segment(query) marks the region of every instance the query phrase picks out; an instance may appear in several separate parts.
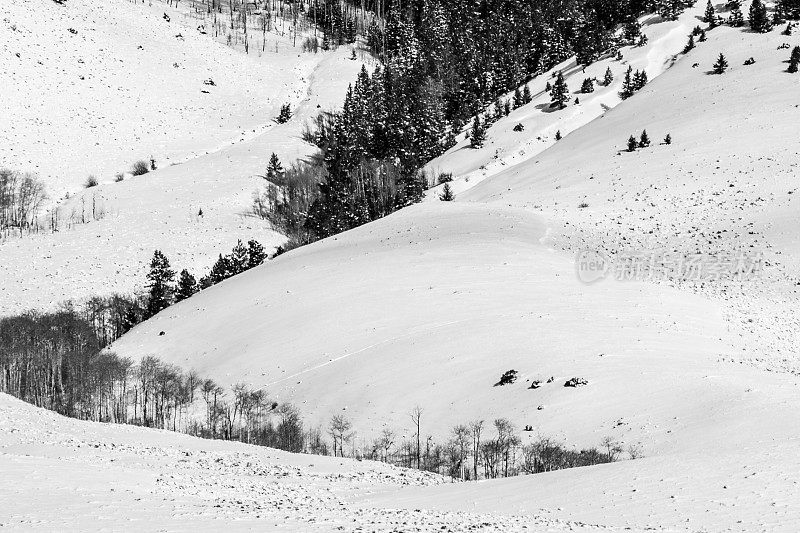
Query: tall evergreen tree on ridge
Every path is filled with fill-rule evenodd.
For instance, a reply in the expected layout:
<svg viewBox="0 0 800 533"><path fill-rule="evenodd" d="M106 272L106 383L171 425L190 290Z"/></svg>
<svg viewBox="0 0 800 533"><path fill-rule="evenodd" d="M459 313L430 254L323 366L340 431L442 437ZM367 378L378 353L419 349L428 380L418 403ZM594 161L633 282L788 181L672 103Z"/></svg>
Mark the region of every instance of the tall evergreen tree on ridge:
<svg viewBox="0 0 800 533"><path fill-rule="evenodd" d="M150 318L154 316L159 312L169 306L172 302L174 290L175 272L171 269L167 257L160 251L156 249L150 264L150 269L147 275L148 285L148 300L145 318Z"/></svg>
<svg viewBox="0 0 800 533"><path fill-rule="evenodd" d="M771 31L772 27L767 11L766 7L761 0L753 0L750 7L749 14L749 22L752 30L759 33L765 33Z"/></svg>
<svg viewBox="0 0 800 533"><path fill-rule="evenodd" d="M482 147L485 140L485 131L484 127L481 123L479 116L476 115L473 121L472 129L471 127L470 132L470 146L473 148L477 148Z"/></svg>
<svg viewBox="0 0 800 533"><path fill-rule="evenodd" d="M708 0L704 15L704 22L708 23L710 28L713 28L717 26L717 21L716 12L711 0Z"/></svg>
<svg viewBox="0 0 800 533"><path fill-rule="evenodd" d="M187 299L196 293L199 289L195 277L190 274L185 268L180 273L175 294L175 301L176 303Z"/></svg>

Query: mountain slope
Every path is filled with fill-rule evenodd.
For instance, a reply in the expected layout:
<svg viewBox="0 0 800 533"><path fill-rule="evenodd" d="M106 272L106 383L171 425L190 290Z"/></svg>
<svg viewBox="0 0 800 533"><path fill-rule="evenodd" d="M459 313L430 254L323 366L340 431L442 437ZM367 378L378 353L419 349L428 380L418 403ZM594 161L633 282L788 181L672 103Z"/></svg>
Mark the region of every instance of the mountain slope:
<svg viewBox="0 0 800 533"><path fill-rule="evenodd" d="M61 302L142 289L148 263L155 249L164 251L178 270L186 268L201 276L221 253L226 253L240 239L257 239L269 249L285 240L264 221L251 216L252 193L265 184L261 176L273 151L286 164L310 156L315 148L299 138L304 124L321 110L339 107L349 83L363 64L349 59L350 48L316 54L302 53L287 36L269 33L269 51L251 50L248 56L198 32L194 19L185 17L189 4L175 9L160 3L150 7L122 2L69 2L63 7L49 0L37 0L26 5L10 4L1 7L0 44L12 59L1 66L10 82L0 107L11 128L0 133L0 166L39 173L54 200L58 231L51 233L48 215L44 231L0 240L2 286L0 290L0 309L5 315L31 308L52 308ZM159 168L155 172L114 183L114 173L127 171L135 160L153 155ZM273 120L286 102L295 113L291 121L279 125ZM81 187L88 174L94 174L101 185L87 189ZM161 17L169 12L170 23Z"/></svg>

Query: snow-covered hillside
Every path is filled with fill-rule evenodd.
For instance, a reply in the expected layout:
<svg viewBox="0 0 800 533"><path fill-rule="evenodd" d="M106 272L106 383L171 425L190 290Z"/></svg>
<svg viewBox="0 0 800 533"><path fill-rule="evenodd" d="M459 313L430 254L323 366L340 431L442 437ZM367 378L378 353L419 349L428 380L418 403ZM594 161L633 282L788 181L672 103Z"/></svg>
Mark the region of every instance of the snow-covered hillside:
<svg viewBox="0 0 800 533"><path fill-rule="evenodd" d="M0 167L39 173L58 208L59 229L0 241L1 310L5 313L52 307L65 299L77 300L116 291L129 292L144 285L145 267L155 249L162 249L178 269L186 268L200 274L240 239L256 239L271 248L284 240L264 222L249 215L254 190L264 185L263 175L271 153L275 152L286 165L315 151L299 137L304 124L322 110L340 106L347 86L363 63L349 59L349 46L331 52L305 53L286 35L269 34L267 52L252 48L248 56L198 32L194 19L185 17L186 4L174 9L160 2L150 6L120 0L68 2L62 6L50 0L0 5L0 50L5 58L0 75L6 81L0 106ZM115 173L128 171L133 162L154 157L159 170L115 183ZM287 124L274 123L282 104L290 103L295 115ZM82 185L91 173L101 185L83 190Z"/></svg>
<svg viewBox="0 0 800 533"><path fill-rule="evenodd" d="M437 530L466 531L478 526L485 531L597 531L603 527L549 517L547 513L479 513L464 509L457 511L397 510L391 505L378 509L363 498L396 491L402 487L447 483L446 478L374 462L286 453L262 447L193 438L170 432L132 427L81 422L43 411L0 393L0 468L4 477L0 487L0 526L6 531L80 531L99 530L132 531L276 531Z"/></svg>
<svg viewBox="0 0 800 533"><path fill-rule="evenodd" d="M505 509L531 509L528 490L550 504L580 509L564 492L580 479L603 494L580 515L673 529L791 530L798 518L787 504L796 493L797 462L785 461L800 433L790 422L798 397L795 268L797 253L794 171L797 77L786 73L784 42L797 46L799 37L719 27L686 56L680 51L700 9L685 14L676 34L655 24L648 31L668 37L672 52L656 36L647 47L623 50L623 61L607 60L618 80L628 64L649 69L648 56L675 63L634 96L578 129L571 128L597 115L579 113L572 103L563 111L545 112L540 98L489 129L487 148L475 152L460 145L434 164L461 175L456 203L430 202L291 253L169 309L120 340L114 349L127 356L152 355L214 375L226 384L245 380L299 406L315 421L345 411L361 432L379 431L382 426L410 430L407 413L418 404L428 416L427 434L443 434L455 423L500 416L579 445L592 445L608 434L628 444L640 443L649 459L635 465L617 464L566 474L551 486L528 479L467 488L453 493L423 492L409 496L408 506L475 500L476 509L502 502ZM575 275L575 255L588 248L615 256L626 251L667 251L689 257L697 253L721 256L764 253L765 267L761 278L690 283L673 278L662 282L606 280L586 286ZM540 121L549 132L560 128L565 137L540 154L534 149ZM652 146L626 153L626 141L647 129ZM517 369L524 380L508 387L492 386L509 369ZM721 51L732 67L722 76L708 73ZM586 378L590 385L576 390L562 387L573 376ZM521 134L504 131L522 119L535 125ZM532 391L526 381L552 377L554 382ZM574 91L585 74L579 71L567 80ZM505 147L492 164L492 140ZM601 92L582 103L601 106ZM669 133L673 144L660 142Z"/></svg>

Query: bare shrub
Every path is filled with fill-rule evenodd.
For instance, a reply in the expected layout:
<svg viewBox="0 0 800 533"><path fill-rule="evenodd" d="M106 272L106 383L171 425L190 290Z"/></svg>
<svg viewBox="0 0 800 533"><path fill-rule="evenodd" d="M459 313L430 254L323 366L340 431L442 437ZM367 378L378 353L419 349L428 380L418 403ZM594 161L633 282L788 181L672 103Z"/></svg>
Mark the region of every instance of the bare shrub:
<svg viewBox="0 0 800 533"><path fill-rule="evenodd" d="M98 185L98 181L95 176L91 175L89 176L88 176L84 184L84 188L89 188L94 187Z"/></svg>
<svg viewBox="0 0 800 533"><path fill-rule="evenodd" d="M135 162L132 166L130 173L134 176L138 176L146 174L150 171L150 168L148 162L144 160L140 160Z"/></svg>

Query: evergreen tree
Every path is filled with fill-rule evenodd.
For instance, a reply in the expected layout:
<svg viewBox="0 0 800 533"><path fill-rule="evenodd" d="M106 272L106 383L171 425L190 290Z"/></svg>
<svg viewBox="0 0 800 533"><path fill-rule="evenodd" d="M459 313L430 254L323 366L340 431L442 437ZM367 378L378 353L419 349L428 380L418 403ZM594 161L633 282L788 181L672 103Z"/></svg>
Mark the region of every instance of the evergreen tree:
<svg viewBox="0 0 800 533"><path fill-rule="evenodd" d="M709 28L713 28L717 26L717 21L716 12L714 7L710 0L708 0L704 15L704 22L709 23Z"/></svg>
<svg viewBox="0 0 800 533"><path fill-rule="evenodd" d="M506 99L503 106L503 112L504 116L508 116L511 112L512 108L512 104L510 99Z"/></svg>
<svg viewBox="0 0 800 533"><path fill-rule="evenodd" d="M275 153L272 153L269 160L266 172L266 179L273 180L282 177L285 171L278 157Z"/></svg>
<svg viewBox="0 0 800 533"><path fill-rule="evenodd" d="M442 192L439 196L440 201L451 201L455 200L455 196L452 191L449 183L445 183Z"/></svg>
<svg viewBox="0 0 800 533"><path fill-rule="evenodd" d="M786 19L793 20L800 19L800 0L779 0L777 4L777 8L781 15Z"/></svg>
<svg viewBox="0 0 800 533"><path fill-rule="evenodd" d="M482 147L485 140L485 131L484 127L481 123L480 119L477 114L474 119L472 127L470 131L470 144L471 148L478 148Z"/></svg>
<svg viewBox="0 0 800 533"><path fill-rule="evenodd" d="M768 15L766 6L762 2L761 0L753 0L750 7L749 14L749 21L751 29L756 32L761 33L769 32L772 28Z"/></svg>
<svg viewBox="0 0 800 533"><path fill-rule="evenodd" d="M555 139L556 141L560 141L562 139L562 135L560 131L561 130L557 130L556 134L555 135Z"/></svg>
<svg viewBox="0 0 800 533"><path fill-rule="evenodd" d="M701 30L699 34L698 41L700 42L704 42L707 40L707 36L705 30Z"/></svg>
<svg viewBox="0 0 800 533"><path fill-rule="evenodd" d="M637 70L634 76L632 84L632 88L634 92L639 90L647 84L648 80L647 74L644 70L640 71Z"/></svg>
<svg viewBox="0 0 800 533"><path fill-rule="evenodd" d="M792 51L790 57L789 62L789 66L786 72L793 73L798 72L798 66L800 63L800 46L795 46Z"/></svg>
<svg viewBox="0 0 800 533"><path fill-rule="evenodd" d="M545 89L546 92L550 92L552 90L552 86L550 82L546 82Z"/></svg>
<svg viewBox="0 0 800 533"><path fill-rule="evenodd" d="M728 63L726 59L722 53L720 53L718 58L716 62L714 63L713 68L713 74L723 74L728 67Z"/></svg>
<svg viewBox="0 0 800 533"><path fill-rule="evenodd" d="M634 84L632 78L632 68L633 67L629 66L624 77L622 89L619 93L620 98L624 100L628 98L633 95L634 91Z"/></svg>
<svg viewBox="0 0 800 533"><path fill-rule="evenodd" d="M636 138L632 135L631 135L628 140L627 145L627 151L632 152L636 150L638 146L638 143Z"/></svg>
<svg viewBox="0 0 800 533"><path fill-rule="evenodd" d="M513 97L513 106L515 110L523 105L523 100L522 93L519 88L516 88Z"/></svg>
<svg viewBox="0 0 800 533"><path fill-rule="evenodd" d="M566 107L566 103L569 97L569 93L567 85L560 70L554 84L550 92L551 100L551 107L557 107L562 110Z"/></svg>
<svg viewBox="0 0 800 533"><path fill-rule="evenodd" d="M670 145L672 142L672 138L670 134L669 133L665 136L664 140L664 144L666 145Z"/></svg>
<svg viewBox="0 0 800 533"><path fill-rule="evenodd" d="M744 20L742 12L740 7L738 4L732 8L730 14L729 20L729 24L733 27L742 27L744 24Z"/></svg>
<svg viewBox="0 0 800 533"><path fill-rule="evenodd" d="M685 54L695 48L694 35L690 33L688 41L683 50L684 55Z"/></svg>
<svg viewBox="0 0 800 533"><path fill-rule="evenodd" d="M252 239L248 241L248 263L247 268L249 269L261 265L267 259L267 255L262 245L257 241Z"/></svg>
<svg viewBox="0 0 800 533"><path fill-rule="evenodd" d="M645 148L650 146L651 142L647 133L646 130L643 130L638 144L639 148Z"/></svg>
<svg viewBox="0 0 800 533"><path fill-rule="evenodd" d="M282 105L279 115L276 120L277 120L278 124L283 124L287 122L292 117L292 113L289 103Z"/></svg>
<svg viewBox="0 0 800 533"><path fill-rule="evenodd" d="M236 275L246 271L249 267L250 260L247 246L239 239L228 258L232 275Z"/></svg>
<svg viewBox="0 0 800 533"><path fill-rule="evenodd" d="M148 300L145 318L151 318L171 304L174 291L175 272L171 270L169 262L165 255L158 250L156 250L150 264L150 269L147 275L148 285Z"/></svg>
<svg viewBox="0 0 800 533"><path fill-rule="evenodd" d="M594 84L592 79L590 78L585 78L582 83L581 88L581 93L592 93L594 90Z"/></svg>
<svg viewBox="0 0 800 533"><path fill-rule="evenodd" d="M613 74L609 66L607 69L605 73L603 83L605 86L609 86L613 81Z"/></svg>
<svg viewBox="0 0 800 533"><path fill-rule="evenodd" d="M198 291L197 280L185 269L180 272L177 288L175 295L175 301L178 302L182 301L190 297Z"/></svg>
<svg viewBox="0 0 800 533"><path fill-rule="evenodd" d="M522 97L522 104L524 105L529 104L532 100L532 96L529 85L526 83L523 88Z"/></svg>

